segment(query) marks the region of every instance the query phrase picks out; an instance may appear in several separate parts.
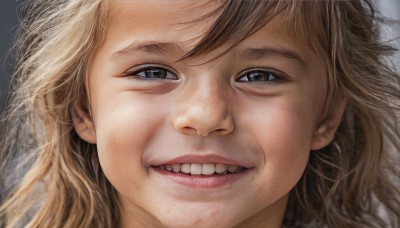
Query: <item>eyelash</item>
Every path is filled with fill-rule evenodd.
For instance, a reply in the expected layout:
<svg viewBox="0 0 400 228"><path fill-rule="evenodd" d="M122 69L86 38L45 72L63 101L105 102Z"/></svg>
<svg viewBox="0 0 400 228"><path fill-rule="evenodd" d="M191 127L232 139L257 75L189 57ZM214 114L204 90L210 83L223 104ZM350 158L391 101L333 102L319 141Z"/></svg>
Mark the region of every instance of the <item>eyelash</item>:
<svg viewBox="0 0 400 228"><path fill-rule="evenodd" d="M136 70L132 70L133 68L130 69L126 71L123 75L128 77L137 79L142 80L157 80L161 79L166 80L177 80L179 79L175 71L168 67L163 65L142 65ZM158 73L158 74L162 71L166 74L163 78L155 77L151 76L151 77L146 76L146 71L153 73ZM139 74L144 74L145 75L141 75ZM136 68L138 67L133 67Z"/></svg>
<svg viewBox="0 0 400 228"><path fill-rule="evenodd" d="M275 70L266 69L258 68L252 68L241 72L238 77L236 77L235 81L241 83L245 82L256 83L262 83L277 82L286 80L286 76L282 73L278 72ZM257 75L258 77L261 73L263 77L262 77L264 80L260 81L254 81L255 74L259 74ZM244 77L247 79L243 80L240 79ZM265 80L266 75L267 79Z"/></svg>
<svg viewBox="0 0 400 228"><path fill-rule="evenodd" d="M130 69L123 74L125 76L136 79L143 80L179 80L179 78L175 72L175 71L168 67L163 65L142 65L139 69L135 70ZM285 80L287 78L281 73L275 71L277 70L273 70L258 68L252 68L241 72L238 77L235 78L235 81L241 83L247 82L254 83L260 83L277 82ZM161 71L165 75L162 77L147 76L146 71L153 74L155 73L159 75ZM256 79L263 79L260 81Z"/></svg>

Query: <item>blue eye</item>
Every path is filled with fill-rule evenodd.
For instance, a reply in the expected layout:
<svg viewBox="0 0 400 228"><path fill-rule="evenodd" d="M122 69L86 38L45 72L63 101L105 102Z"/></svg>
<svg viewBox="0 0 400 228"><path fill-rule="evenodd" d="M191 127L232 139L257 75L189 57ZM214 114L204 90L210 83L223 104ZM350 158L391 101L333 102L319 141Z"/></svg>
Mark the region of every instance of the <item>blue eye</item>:
<svg viewBox="0 0 400 228"><path fill-rule="evenodd" d="M174 80L178 80L178 77L173 73L169 70L162 67L150 66L145 66L145 67L132 71L133 70L128 70L124 75L140 79L147 80L157 80L161 79Z"/></svg>
<svg viewBox="0 0 400 228"><path fill-rule="evenodd" d="M282 80L282 77L278 74L270 71L258 70L250 70L246 71L237 78L236 79L237 82L266 82L277 81Z"/></svg>

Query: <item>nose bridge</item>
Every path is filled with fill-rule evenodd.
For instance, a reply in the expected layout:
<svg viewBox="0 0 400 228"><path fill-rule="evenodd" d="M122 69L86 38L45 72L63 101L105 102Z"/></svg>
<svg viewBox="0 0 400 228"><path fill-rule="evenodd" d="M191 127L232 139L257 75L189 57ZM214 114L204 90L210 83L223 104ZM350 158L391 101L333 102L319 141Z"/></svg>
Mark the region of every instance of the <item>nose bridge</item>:
<svg viewBox="0 0 400 228"><path fill-rule="evenodd" d="M230 133L233 129L233 119L231 115L230 110L229 91L226 85L217 78L203 76L206 78L200 78L196 81L192 81L193 85L189 86L183 98L183 101L180 106L180 112L174 124L177 129L178 130L186 134L197 134L203 136L213 133L224 134Z"/></svg>
<svg viewBox="0 0 400 228"><path fill-rule="evenodd" d="M199 84L194 95L193 100L198 103L202 107L202 111L206 114L211 114L218 118L222 118L227 115L228 109L228 101L226 91L223 87L222 83L221 83L216 80L208 79Z"/></svg>

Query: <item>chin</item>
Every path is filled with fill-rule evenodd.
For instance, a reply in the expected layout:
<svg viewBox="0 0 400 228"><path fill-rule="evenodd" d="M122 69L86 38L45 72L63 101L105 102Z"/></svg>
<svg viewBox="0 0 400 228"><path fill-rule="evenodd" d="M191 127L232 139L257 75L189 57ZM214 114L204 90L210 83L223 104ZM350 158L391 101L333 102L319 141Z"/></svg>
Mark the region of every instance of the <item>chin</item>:
<svg viewBox="0 0 400 228"><path fill-rule="evenodd" d="M230 210L223 210L222 208L202 207L190 206L182 209L174 208L168 213L163 215L161 219L161 223L167 227L182 228L202 228L227 227L231 227L235 225L241 221L236 221L239 216L235 216L235 213ZM193 208L195 210L189 210Z"/></svg>
<svg viewBox="0 0 400 228"><path fill-rule="evenodd" d="M204 217L192 216L194 217L187 218L183 218L177 219L173 217L168 218L167 220L162 223L166 226L164 227L185 228L208 228L219 227L217 228L224 227L233 227L235 224L232 223L232 221L227 221L226 217L225 219L216 218L213 216Z"/></svg>

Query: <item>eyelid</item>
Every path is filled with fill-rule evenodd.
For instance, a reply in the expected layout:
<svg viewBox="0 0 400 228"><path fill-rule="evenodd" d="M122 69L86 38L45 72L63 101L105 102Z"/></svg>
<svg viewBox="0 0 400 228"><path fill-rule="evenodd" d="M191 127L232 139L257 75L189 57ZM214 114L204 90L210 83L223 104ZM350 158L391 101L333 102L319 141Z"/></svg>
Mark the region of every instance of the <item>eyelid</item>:
<svg viewBox="0 0 400 228"><path fill-rule="evenodd" d="M284 73L280 71L273 68L253 67L255 68L248 68L242 71L236 76L235 81L236 81L241 77L242 77L247 74L253 72L258 72L256 71L265 72L271 73L278 77L280 81L288 81L289 79L289 77ZM263 83L267 83L269 82L265 82Z"/></svg>
<svg viewBox="0 0 400 228"><path fill-rule="evenodd" d="M172 68L166 65L158 63L147 63L145 64L141 64L131 67L127 70L122 73L122 75L127 76L134 76L132 75L128 75L135 72L142 71L153 68L161 68L169 71L178 77L178 73Z"/></svg>

